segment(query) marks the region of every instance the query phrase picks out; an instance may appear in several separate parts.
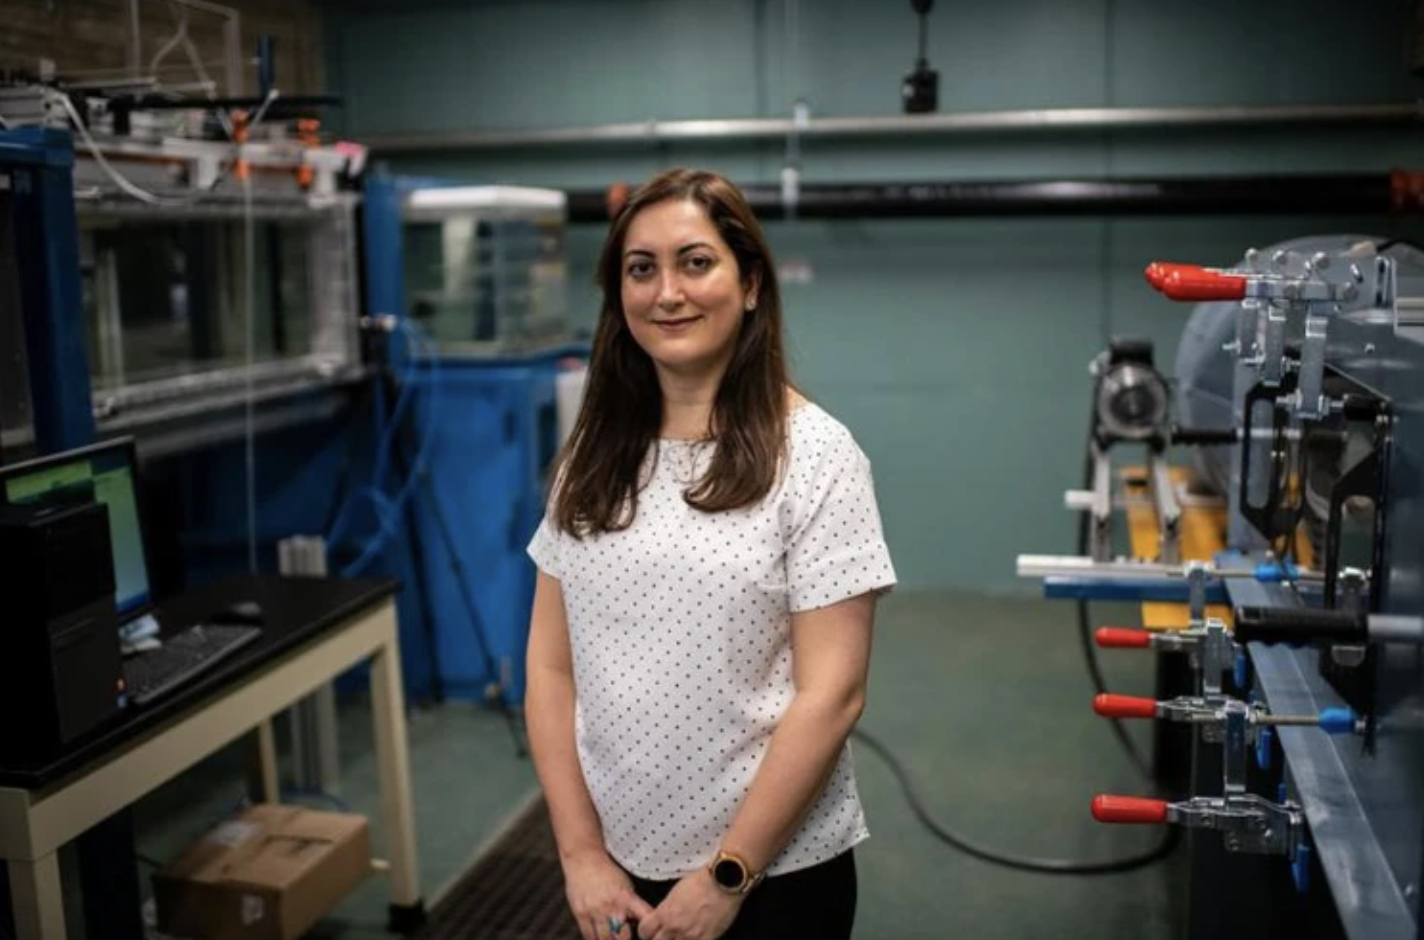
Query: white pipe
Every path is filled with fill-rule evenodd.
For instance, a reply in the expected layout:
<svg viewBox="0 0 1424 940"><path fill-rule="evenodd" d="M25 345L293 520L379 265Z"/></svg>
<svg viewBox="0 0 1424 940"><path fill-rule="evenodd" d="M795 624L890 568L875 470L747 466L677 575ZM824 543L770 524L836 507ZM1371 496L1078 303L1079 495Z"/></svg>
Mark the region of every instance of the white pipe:
<svg viewBox="0 0 1424 940"><path fill-rule="evenodd" d="M1233 106L1190 108L1075 108L912 115L812 118L799 123L792 118L753 118L638 122L578 127L374 135L363 135L363 142L380 152L493 149L590 144L660 144L691 141L714 142L782 139L794 131L804 138L853 138L891 136L994 134L1200 127L1273 126L1341 124L1414 124L1424 120L1422 102L1371 105Z"/></svg>
<svg viewBox="0 0 1424 940"><path fill-rule="evenodd" d="M1184 577L1182 565L1168 565L1136 561L1101 562L1085 556L1021 555L1016 559L1016 575L1022 578L1076 577L1110 578L1116 580L1159 580L1165 578L1180 578Z"/></svg>

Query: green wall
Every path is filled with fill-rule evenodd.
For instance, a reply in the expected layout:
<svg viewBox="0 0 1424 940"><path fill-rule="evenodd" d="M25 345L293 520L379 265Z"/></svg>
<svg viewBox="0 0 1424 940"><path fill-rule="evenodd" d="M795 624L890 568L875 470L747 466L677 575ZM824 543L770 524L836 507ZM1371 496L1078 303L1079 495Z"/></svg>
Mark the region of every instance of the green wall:
<svg viewBox="0 0 1424 940"><path fill-rule="evenodd" d="M1087 416L1089 361L1111 335L1150 335L1168 372L1187 309L1159 299L1142 281L1141 269L1154 258L1228 265L1247 247L1326 230L1408 235L1403 224L1382 216L1353 218L1069 219L796 222L767 227L779 260L808 262L813 279L783 287L797 375L810 394L849 425L873 460L888 534L904 586L1032 591L1012 576L1016 553L1072 551L1073 518L1062 508L1062 490L1077 483ZM644 120L786 115L798 96L819 116L899 113L898 82L915 57L916 21L907 3L878 0L802 0L795 44L787 42L787 0L550 0L413 3L394 13L383 4L350 1L325 7L329 80L344 98L347 135L583 125ZM940 111L1049 107L1235 105L1404 102L1420 91L1408 70L1415 15L1404 0L1355 4L1277 0L1214 0L1192 3L1003 0L993 4L939 4L931 19L929 62L941 72ZM1418 129L1259 129L807 143L802 153L803 181L929 180L1385 170L1422 164ZM389 163L396 171L477 181L583 188L640 180L669 165L708 165L745 184L776 181L783 143L652 147L647 145L403 156ZM599 303L590 281L602 230L582 224L570 238L574 316L590 324Z"/></svg>

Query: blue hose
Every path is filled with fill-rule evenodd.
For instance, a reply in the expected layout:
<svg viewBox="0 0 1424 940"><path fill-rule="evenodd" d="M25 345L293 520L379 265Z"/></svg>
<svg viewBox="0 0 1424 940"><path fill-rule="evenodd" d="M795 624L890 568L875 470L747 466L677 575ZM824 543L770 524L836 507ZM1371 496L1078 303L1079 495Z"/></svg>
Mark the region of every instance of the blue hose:
<svg viewBox="0 0 1424 940"><path fill-rule="evenodd" d="M397 530L401 513L405 504L414 492L420 476L424 473L435 438L439 401L439 359L432 349L422 357L430 366L429 384L430 394L421 444L407 478L393 500L385 497L379 474L375 484L363 492L374 501L379 523L377 531L357 558L341 570L341 577L354 577L366 568L386 547L391 537ZM400 403L387 431L392 441L400 423ZM401 327L412 334L412 339L423 342L423 338L413 325L400 321ZM414 389L414 382L401 389L400 399L405 400ZM407 372L413 370L416 357L412 354Z"/></svg>

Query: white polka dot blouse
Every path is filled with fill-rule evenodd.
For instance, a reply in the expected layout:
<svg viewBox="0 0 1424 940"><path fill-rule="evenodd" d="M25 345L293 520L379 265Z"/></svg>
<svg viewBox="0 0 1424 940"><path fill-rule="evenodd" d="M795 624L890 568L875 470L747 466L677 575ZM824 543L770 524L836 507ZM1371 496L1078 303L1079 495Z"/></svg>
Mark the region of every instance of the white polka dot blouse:
<svg viewBox="0 0 1424 940"><path fill-rule="evenodd" d="M710 862L748 791L780 717L794 696L790 615L892 587L896 579L880 522L869 461L843 425L815 404L804 404L789 417L788 470L764 502L745 509L709 514L686 505L682 495L708 466L713 445L663 439L652 450L634 521L626 531L576 540L545 519L528 548L538 567L561 582L574 665L577 751L611 856L635 875L658 880L678 878ZM851 848L868 836L847 744L820 796L800 828L768 870L773 876L818 864Z"/></svg>

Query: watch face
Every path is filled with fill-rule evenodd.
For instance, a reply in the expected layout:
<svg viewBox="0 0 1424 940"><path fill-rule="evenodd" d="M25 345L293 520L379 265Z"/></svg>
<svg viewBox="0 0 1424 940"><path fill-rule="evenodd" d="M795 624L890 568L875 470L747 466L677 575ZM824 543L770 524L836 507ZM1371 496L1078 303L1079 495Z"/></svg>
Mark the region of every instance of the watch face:
<svg viewBox="0 0 1424 940"><path fill-rule="evenodd" d="M715 880L722 886L729 889L735 889L741 887L745 880L746 875L742 866L734 860L724 858L715 865L713 872Z"/></svg>

